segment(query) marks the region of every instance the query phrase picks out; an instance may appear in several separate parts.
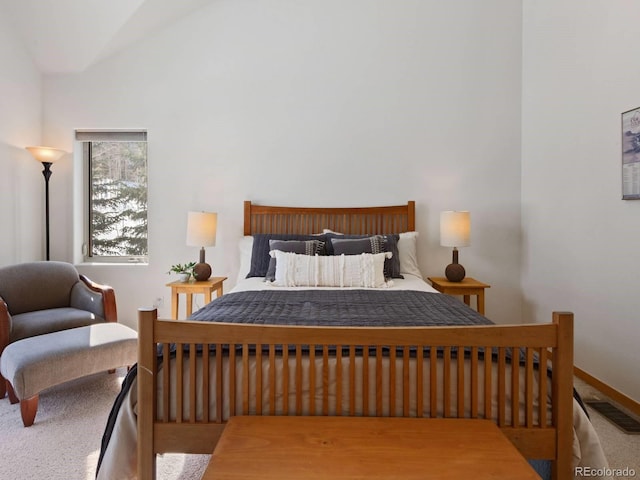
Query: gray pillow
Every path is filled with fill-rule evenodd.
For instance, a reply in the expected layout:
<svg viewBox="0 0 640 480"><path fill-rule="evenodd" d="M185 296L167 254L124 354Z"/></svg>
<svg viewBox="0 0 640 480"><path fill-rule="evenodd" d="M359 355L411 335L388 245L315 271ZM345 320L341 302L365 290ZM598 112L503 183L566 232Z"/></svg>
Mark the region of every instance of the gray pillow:
<svg viewBox="0 0 640 480"><path fill-rule="evenodd" d="M245 278L256 277L265 277L268 270L271 258L269 254L270 248L269 244L270 240L316 240L325 241L324 235L308 235L286 234L253 234L253 240L250 270Z"/></svg>
<svg viewBox="0 0 640 480"><path fill-rule="evenodd" d="M386 278L404 278L400 273L399 253L397 247L398 235L380 235L351 237L347 236L335 236L331 235L329 239L332 247L327 249L331 254L338 255L356 255L364 253L370 253L374 254L388 252L392 252L392 259L385 259L384 273Z"/></svg>
<svg viewBox="0 0 640 480"><path fill-rule="evenodd" d="M277 250L285 252L308 255L312 256L318 254L322 254L324 250L324 242L317 240L273 240L269 240L269 250ZM276 262L276 258L270 258L268 269L264 279L267 281L275 281Z"/></svg>

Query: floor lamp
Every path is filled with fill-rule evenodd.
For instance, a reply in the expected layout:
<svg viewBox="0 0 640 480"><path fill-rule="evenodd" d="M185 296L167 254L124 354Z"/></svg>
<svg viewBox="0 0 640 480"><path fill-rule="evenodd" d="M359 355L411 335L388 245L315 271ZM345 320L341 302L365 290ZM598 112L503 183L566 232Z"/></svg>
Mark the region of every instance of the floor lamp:
<svg viewBox="0 0 640 480"><path fill-rule="evenodd" d="M50 260L49 222L49 179L52 173L50 168L52 164L65 154L66 152L62 150L53 148L38 146L33 147L25 147L33 156L37 160L43 164L43 170L42 172L45 179L45 208L46 242L46 261Z"/></svg>

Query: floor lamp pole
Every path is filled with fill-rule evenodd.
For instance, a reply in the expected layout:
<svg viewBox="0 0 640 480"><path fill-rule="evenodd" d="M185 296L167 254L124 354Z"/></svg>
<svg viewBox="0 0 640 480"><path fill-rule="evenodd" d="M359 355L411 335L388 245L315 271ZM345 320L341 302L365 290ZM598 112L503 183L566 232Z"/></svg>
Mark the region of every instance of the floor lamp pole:
<svg viewBox="0 0 640 480"><path fill-rule="evenodd" d="M50 168L53 162L41 162L44 168L42 172L45 179L45 226L46 234L45 232L46 240L46 260L49 261L50 259L50 251L49 228L49 180L52 173Z"/></svg>

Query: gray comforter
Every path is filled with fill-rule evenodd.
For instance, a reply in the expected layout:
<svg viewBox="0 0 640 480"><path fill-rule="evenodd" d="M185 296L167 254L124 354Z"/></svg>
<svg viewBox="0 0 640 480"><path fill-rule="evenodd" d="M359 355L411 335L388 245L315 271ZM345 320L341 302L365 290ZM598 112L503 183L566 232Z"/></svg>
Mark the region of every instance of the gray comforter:
<svg viewBox="0 0 640 480"><path fill-rule="evenodd" d="M193 314L190 320L239 323L286 325L359 326L434 326L484 325L493 323L465 305L456 298L441 294L417 291L327 290L273 290L247 291L227 294L215 300Z"/></svg>

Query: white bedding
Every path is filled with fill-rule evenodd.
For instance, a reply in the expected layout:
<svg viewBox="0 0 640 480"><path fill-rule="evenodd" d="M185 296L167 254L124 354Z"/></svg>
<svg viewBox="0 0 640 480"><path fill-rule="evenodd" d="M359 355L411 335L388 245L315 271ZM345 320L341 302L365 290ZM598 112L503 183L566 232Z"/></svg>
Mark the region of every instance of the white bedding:
<svg viewBox="0 0 640 480"><path fill-rule="evenodd" d="M421 278L408 274L403 274L404 279L394 278L388 286L384 288L385 291L394 290L411 290L438 293L435 289ZM235 292L255 290L277 289L282 290L306 290L310 287L289 287L275 286L260 277L252 277L239 280L234 288L230 292ZM347 287L315 287L314 289L326 290L341 289L350 289ZM351 289L363 289L359 287L354 287Z"/></svg>

